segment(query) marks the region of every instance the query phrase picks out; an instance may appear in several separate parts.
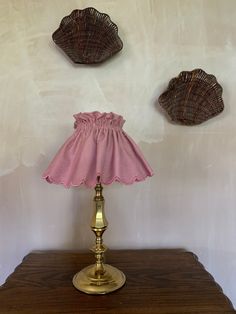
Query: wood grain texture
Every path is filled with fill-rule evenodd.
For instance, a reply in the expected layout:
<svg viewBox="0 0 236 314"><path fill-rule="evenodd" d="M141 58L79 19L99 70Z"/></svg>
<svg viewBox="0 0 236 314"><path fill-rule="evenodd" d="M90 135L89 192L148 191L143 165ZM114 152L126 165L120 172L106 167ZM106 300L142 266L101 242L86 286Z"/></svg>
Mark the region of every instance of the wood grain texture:
<svg viewBox="0 0 236 314"><path fill-rule="evenodd" d="M72 284L72 277L76 272L94 261L92 253L60 251L39 251L33 252L26 256L23 261L0 289L0 314L24 314L35 313L33 314L61 313L76 314L74 313L125 314L177 313L181 314L188 313L196 314L205 313L213 314L222 313L235 313L231 303L211 276L198 261L194 254L176 249L166 250L134 250L108 251L106 262L121 269L126 275L127 279L125 286L121 289L108 295L92 296L77 291Z"/></svg>

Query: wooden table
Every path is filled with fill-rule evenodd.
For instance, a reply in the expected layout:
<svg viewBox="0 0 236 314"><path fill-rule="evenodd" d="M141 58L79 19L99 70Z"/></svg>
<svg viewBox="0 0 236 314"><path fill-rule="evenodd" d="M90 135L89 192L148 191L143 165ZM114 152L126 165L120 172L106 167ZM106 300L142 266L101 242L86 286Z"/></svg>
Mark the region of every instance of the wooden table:
<svg viewBox="0 0 236 314"><path fill-rule="evenodd" d="M166 250L136 250L108 251L106 255L106 262L121 269L126 275L127 281L124 287L110 294L93 296L82 293L74 288L71 281L74 274L82 268L94 262L92 253L59 251L39 251L33 252L26 256L23 261L0 289L0 314L6 314L10 313L25 314L30 313L34 314L63 313L73 314L77 313L126 314L177 313L181 314L188 313L207 313L211 314L224 313L236 313L233 309L232 305L223 293L221 289L198 261L194 254L176 249Z"/></svg>

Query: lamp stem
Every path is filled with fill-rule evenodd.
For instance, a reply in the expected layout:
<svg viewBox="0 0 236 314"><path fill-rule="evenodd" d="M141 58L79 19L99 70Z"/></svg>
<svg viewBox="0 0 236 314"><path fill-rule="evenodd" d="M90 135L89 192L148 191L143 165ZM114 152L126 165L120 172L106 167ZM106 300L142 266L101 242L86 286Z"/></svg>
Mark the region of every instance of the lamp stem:
<svg viewBox="0 0 236 314"><path fill-rule="evenodd" d="M104 202L105 204L104 198L102 194L103 186L99 183L97 183L95 188L94 207L94 212L92 218L91 224L91 228L94 233L96 237L96 241L94 246L93 246L91 250L95 253L96 262L95 267L95 276L99 277L103 275L105 271L103 261L104 263L104 254L107 249L105 245L103 243L103 237L102 239L103 234L107 228L108 224L107 220L105 216L104 207Z"/></svg>
<svg viewBox="0 0 236 314"><path fill-rule="evenodd" d="M95 254L96 261L94 265L88 266L77 273L73 278L73 283L76 289L89 294L104 294L109 293L116 290L120 288L124 285L126 279L124 274L118 269L110 265L104 263L104 254L107 249L103 243L103 239L102 237L105 230L107 229L108 223L105 216L104 209L104 198L102 194L103 188L99 180L95 187L94 208L94 212L92 217L91 226L92 231L95 233L96 239L95 244L91 249Z"/></svg>

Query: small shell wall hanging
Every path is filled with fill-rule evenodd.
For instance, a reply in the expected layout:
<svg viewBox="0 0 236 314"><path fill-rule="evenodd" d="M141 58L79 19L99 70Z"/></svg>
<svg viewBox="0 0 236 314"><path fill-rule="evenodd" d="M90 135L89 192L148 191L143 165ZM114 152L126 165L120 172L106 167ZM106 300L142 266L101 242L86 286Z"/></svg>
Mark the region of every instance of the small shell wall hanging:
<svg viewBox="0 0 236 314"><path fill-rule="evenodd" d="M118 29L117 25L113 23L108 15L104 13L101 13L94 8L90 7L82 10L73 10L71 14L63 18L58 29L52 35L53 40L65 53L73 62L83 64L91 64L103 62L118 52L123 48L123 44L118 35Z"/></svg>
<svg viewBox="0 0 236 314"><path fill-rule="evenodd" d="M160 104L173 122L184 125L197 125L217 115L223 111L224 105L222 98L223 89L217 81L215 75L208 74L201 69L196 69L191 71L183 71L176 77L170 80L167 90L162 94L160 96L158 100Z"/></svg>

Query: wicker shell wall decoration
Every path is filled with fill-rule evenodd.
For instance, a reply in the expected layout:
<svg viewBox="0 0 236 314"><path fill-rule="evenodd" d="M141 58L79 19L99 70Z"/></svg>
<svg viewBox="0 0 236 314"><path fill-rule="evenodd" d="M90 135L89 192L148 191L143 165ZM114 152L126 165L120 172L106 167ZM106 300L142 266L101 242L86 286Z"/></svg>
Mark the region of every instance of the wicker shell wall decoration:
<svg viewBox="0 0 236 314"><path fill-rule="evenodd" d="M197 125L217 115L223 111L224 105L222 98L223 89L222 88L217 81L215 76L208 74L201 69L196 69L192 71L184 71L179 74L178 77L174 78L170 81L167 89L158 99L159 103L165 110L173 122L185 125Z"/></svg>
<svg viewBox="0 0 236 314"><path fill-rule="evenodd" d="M99 63L104 61L112 56L123 48L123 44L118 35L118 29L117 25L113 23L108 15L104 13L101 13L94 8L90 7L82 10L73 10L71 14L63 18L58 29L52 35L53 40L66 54L73 62L83 64L90 64Z"/></svg>

